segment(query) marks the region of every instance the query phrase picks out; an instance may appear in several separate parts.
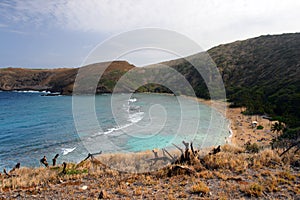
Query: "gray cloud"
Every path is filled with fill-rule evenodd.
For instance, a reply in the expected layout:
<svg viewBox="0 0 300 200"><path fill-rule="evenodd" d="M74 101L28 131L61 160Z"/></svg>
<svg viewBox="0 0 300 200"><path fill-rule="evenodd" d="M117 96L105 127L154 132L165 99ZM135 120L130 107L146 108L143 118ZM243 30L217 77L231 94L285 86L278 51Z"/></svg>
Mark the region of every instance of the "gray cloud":
<svg viewBox="0 0 300 200"><path fill-rule="evenodd" d="M75 31L102 33L112 34L137 28L148 27L154 27L170 29L183 33L192 38L205 48L210 47L219 43L270 33L295 32L300 30L300 25L298 22L299 16L300 1L296 0L234 0L230 1L214 0L203 0L199 1L195 0L186 1L180 0L166 0L162 1L142 0L138 1L130 0L122 1L112 0L108 1L102 0L59 0L47 1L33 0L23 1L13 0L0 3L1 17L5 17L14 22L34 24L36 26L40 26L47 25Z"/></svg>

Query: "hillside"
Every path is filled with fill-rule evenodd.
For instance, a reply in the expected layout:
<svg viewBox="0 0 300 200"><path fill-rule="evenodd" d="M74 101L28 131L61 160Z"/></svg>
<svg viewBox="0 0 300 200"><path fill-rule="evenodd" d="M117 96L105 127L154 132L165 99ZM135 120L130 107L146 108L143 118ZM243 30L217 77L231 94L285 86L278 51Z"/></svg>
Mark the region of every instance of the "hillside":
<svg viewBox="0 0 300 200"><path fill-rule="evenodd" d="M225 83L228 97L238 105L246 105L250 113L274 113L280 115L294 115L299 117L299 109L300 87L300 33L295 34L288 34L269 36L263 36L256 38L225 45L221 45L210 50L209 53L218 66L221 74Z"/></svg>
<svg viewBox="0 0 300 200"><path fill-rule="evenodd" d="M268 113L268 114L284 116L288 122L294 126L299 126L299 121L300 117L299 113L300 91L300 33L293 33L295 34L268 35L218 46L208 50L208 53L216 64L222 77L226 89L227 97L232 102L232 106L243 106L247 107L247 113L258 114ZM190 63L185 59L180 59L161 63L171 67L183 74L193 87L198 97L209 98L209 94L203 79ZM187 57L194 62L200 62L199 58L204 55L202 53Z"/></svg>
<svg viewBox="0 0 300 200"><path fill-rule="evenodd" d="M73 86L79 69L75 68L49 69L36 69L10 68L0 69L0 90L8 91L15 90L36 90L41 91L45 90L53 92L58 92L62 94L71 94L73 90ZM112 92L114 84L124 73L134 67L127 62L123 61L113 61L109 66L104 72L103 77L99 83L97 88L97 92L100 93ZM89 65L82 68L89 69L93 69L90 74L95 74L95 72L103 71L108 63L99 63L97 64Z"/></svg>

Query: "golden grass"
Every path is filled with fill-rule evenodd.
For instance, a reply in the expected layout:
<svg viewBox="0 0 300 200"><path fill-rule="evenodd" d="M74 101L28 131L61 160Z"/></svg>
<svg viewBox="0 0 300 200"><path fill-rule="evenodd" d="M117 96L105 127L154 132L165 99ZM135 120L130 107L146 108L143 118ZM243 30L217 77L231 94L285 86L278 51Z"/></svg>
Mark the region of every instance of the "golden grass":
<svg viewBox="0 0 300 200"><path fill-rule="evenodd" d="M278 154L273 151L274 150L268 149L266 149L262 151L254 156L253 161L253 163L254 167L258 168L265 167L269 167L274 168L279 165L281 165L281 159Z"/></svg>
<svg viewBox="0 0 300 200"><path fill-rule="evenodd" d="M97 160L98 160L109 167L113 169L125 172L136 173L140 173L152 171L155 171L169 164L171 162L168 160L160 160L156 161L152 160L154 158L154 154L150 151L144 151L146 152L130 153L125 153L105 154L97 156ZM160 151L159 153L159 157L162 157L162 153Z"/></svg>
<svg viewBox="0 0 300 200"><path fill-rule="evenodd" d="M280 177L290 181L295 181L296 180L296 176L289 171L281 171L283 172L279 172L278 176L279 174L279 178Z"/></svg>
<svg viewBox="0 0 300 200"><path fill-rule="evenodd" d="M214 155L199 156L200 161L191 165L186 164L168 165L158 170L139 174L134 161L141 159L139 166L141 170L150 169L154 169L153 166L149 166L149 159L154 157L152 152L145 152L138 154L129 154L122 158L123 154L108 154L97 160L88 160L79 164L67 163L66 174L61 174L62 166L50 168L21 168L16 170L12 173L13 177L0 176L0 193L9 191L20 190L30 191L30 195L34 193L36 188L46 188L50 186L60 185L60 186L80 189L83 185L87 185L89 191L99 192L103 189L107 191L112 198L130 199L135 198L139 199L148 196L158 199L166 199L189 198L194 195L205 195L211 197L211 194L216 195L221 199L230 199L236 197L236 195L255 197L262 197L265 193L272 194L282 192L282 187L294 194L299 193L299 182L300 176L298 172L291 169L291 166L282 161L277 152L270 149L261 150L259 153L245 153L243 148L227 145L221 146L221 152ZM118 169L127 166L126 170L131 170L135 173L124 173L110 168L99 161L102 159L108 161ZM93 180L98 184L93 188L84 180ZM292 162L292 157L287 154L287 156ZM69 192L77 195L73 190ZM205 182L209 183L209 187Z"/></svg>
<svg viewBox="0 0 300 200"><path fill-rule="evenodd" d="M209 169L227 169L236 172L244 172L248 167L248 163L246 157L246 155L241 153L242 154L235 154L227 152L221 152L215 155L209 155L205 157L204 156L205 167Z"/></svg>
<svg viewBox="0 0 300 200"><path fill-rule="evenodd" d="M223 152L227 152L237 154L243 153L245 151L244 148L241 147L228 144L226 144L222 146L222 150Z"/></svg>
<svg viewBox="0 0 300 200"><path fill-rule="evenodd" d="M204 182L200 181L199 182L191 186L190 191L191 193L198 194L202 193L203 194L207 194L210 190L209 188Z"/></svg>
<svg viewBox="0 0 300 200"><path fill-rule="evenodd" d="M242 191L249 196L254 197L261 197L263 194L264 189L262 185L258 183L253 183L247 186L243 187L241 187L241 189Z"/></svg>
<svg viewBox="0 0 300 200"><path fill-rule="evenodd" d="M24 167L14 171L13 176L10 178L6 178L2 179L1 186L1 188L7 188L14 189L31 187L47 183L48 182L53 182L58 180L57 174L54 170L50 170L45 168L28 168Z"/></svg>
<svg viewBox="0 0 300 200"><path fill-rule="evenodd" d="M204 171L200 171L198 174L198 177L201 178L206 179L210 179L214 177L214 173L212 171L206 170L202 170Z"/></svg>
<svg viewBox="0 0 300 200"><path fill-rule="evenodd" d="M227 180L228 178L229 177L225 174L218 171L214 171L213 174L218 178L223 180Z"/></svg>

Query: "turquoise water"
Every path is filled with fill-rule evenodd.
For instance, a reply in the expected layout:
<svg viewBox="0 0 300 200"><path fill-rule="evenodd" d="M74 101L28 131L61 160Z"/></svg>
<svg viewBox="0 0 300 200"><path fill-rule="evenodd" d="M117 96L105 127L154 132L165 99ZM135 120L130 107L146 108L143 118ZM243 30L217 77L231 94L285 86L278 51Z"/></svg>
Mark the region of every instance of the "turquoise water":
<svg viewBox="0 0 300 200"><path fill-rule="evenodd" d="M195 147L199 148L224 143L224 138L228 136L228 122L223 116L206 106L186 98L166 95L148 94L135 94L129 97L123 94L110 95L84 96L77 96L75 101L71 96L43 96L39 93L31 92L0 92L0 168L12 168L18 161L23 166L39 166L39 161L45 154L49 162L59 152L58 164L64 161L72 161L77 162L85 158L87 154L101 151L106 152L134 152L157 148L165 148L172 147L172 143L180 145L182 140L193 141ZM91 104L92 100L96 104Z"/></svg>

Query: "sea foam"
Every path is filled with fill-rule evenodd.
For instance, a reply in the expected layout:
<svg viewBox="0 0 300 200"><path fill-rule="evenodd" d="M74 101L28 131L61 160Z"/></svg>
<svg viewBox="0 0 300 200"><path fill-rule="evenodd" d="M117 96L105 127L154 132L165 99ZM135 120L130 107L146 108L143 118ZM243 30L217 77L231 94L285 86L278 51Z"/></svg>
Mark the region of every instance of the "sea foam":
<svg viewBox="0 0 300 200"><path fill-rule="evenodd" d="M73 148L62 148L62 154L65 155L66 155L72 152L77 148L75 147Z"/></svg>

